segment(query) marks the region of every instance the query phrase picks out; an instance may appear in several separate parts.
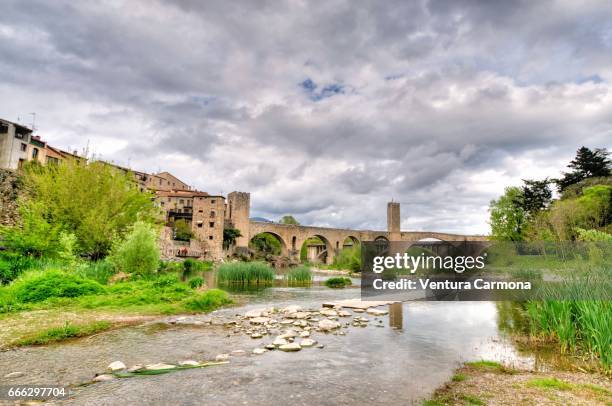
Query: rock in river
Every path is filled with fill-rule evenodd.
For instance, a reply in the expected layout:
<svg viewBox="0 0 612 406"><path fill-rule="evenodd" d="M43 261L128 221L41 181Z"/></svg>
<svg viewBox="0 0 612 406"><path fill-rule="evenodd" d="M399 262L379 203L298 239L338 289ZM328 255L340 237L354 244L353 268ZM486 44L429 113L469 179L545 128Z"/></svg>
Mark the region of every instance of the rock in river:
<svg viewBox="0 0 612 406"><path fill-rule="evenodd" d="M215 357L215 361L219 362L226 361L230 358L230 355L226 353L222 354L220 354Z"/></svg>
<svg viewBox="0 0 612 406"><path fill-rule="evenodd" d="M186 360L179 362L179 365L182 366L198 366L200 365L197 361L193 360Z"/></svg>
<svg viewBox="0 0 612 406"><path fill-rule="evenodd" d="M254 353L252 354L259 355L263 354L268 351L264 348L255 348L252 352Z"/></svg>
<svg viewBox="0 0 612 406"><path fill-rule="evenodd" d="M288 341L285 339L281 337L278 337L274 340L273 345L278 346L280 346L288 344Z"/></svg>
<svg viewBox="0 0 612 406"><path fill-rule="evenodd" d="M322 331L330 331L334 329L336 329L340 327L340 323L331 320L325 319L324 319L318 322L318 328Z"/></svg>
<svg viewBox="0 0 612 406"><path fill-rule="evenodd" d="M115 361L108 365L107 369L108 369L113 372L114 372L126 369L126 365L123 362L119 361Z"/></svg>
<svg viewBox="0 0 612 406"><path fill-rule="evenodd" d="M297 343L288 343L290 344L286 344L279 346L279 350L287 352L292 352L299 351L301 350L301 346Z"/></svg>
<svg viewBox="0 0 612 406"><path fill-rule="evenodd" d="M23 372L19 372L20 371L16 372L12 372L5 375L3 377L7 379L20 377L25 375L25 373Z"/></svg>
<svg viewBox="0 0 612 406"><path fill-rule="evenodd" d="M366 311L367 313L372 315L375 316L380 316L388 314L388 311L386 310L381 310L372 308L368 308Z"/></svg>
<svg viewBox="0 0 612 406"><path fill-rule="evenodd" d="M305 348L314 346L316 343L316 341L312 339L306 338L304 339L302 339L299 344L301 348L302 347Z"/></svg>
<svg viewBox="0 0 612 406"><path fill-rule="evenodd" d="M109 381L114 379L114 376L109 374L104 374L96 376L93 380L95 382L102 382Z"/></svg>
<svg viewBox="0 0 612 406"><path fill-rule="evenodd" d="M255 310L251 310L245 313L245 317L249 318L253 318L260 317L264 316L264 314L267 314L266 309L253 309Z"/></svg>
<svg viewBox="0 0 612 406"><path fill-rule="evenodd" d="M256 325L264 324L270 321L270 318L266 317L256 317L250 319L250 323Z"/></svg>

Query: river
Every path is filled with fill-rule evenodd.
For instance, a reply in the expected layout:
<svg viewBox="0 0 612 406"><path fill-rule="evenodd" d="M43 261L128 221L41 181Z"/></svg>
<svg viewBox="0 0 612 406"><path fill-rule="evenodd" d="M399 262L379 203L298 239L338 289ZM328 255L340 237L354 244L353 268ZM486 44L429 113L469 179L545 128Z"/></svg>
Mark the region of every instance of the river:
<svg viewBox="0 0 612 406"><path fill-rule="evenodd" d="M159 363L177 363L183 359L212 360L218 354L240 349L247 351L247 356L232 357L230 363L206 368L178 371L162 375L118 379L75 388L73 397L59 403L72 404L176 404L255 405L286 404L307 405L384 403L390 405L410 404L430 395L434 389L450 379L454 370L464 361L485 359L501 361L519 366L534 365L533 355L521 355L498 329L498 306L491 302L406 302L391 307L390 314L371 321L368 327L349 327L344 335L317 333L313 335L325 348L307 348L295 353L271 351L261 355L250 355L251 350L271 340L253 339L243 334L234 335L224 326L173 325L157 322L115 330L80 340L42 347L28 347L0 353L0 371L24 371L27 375L14 380L10 384L77 384L89 381L112 361L121 360L127 365ZM309 288L274 287L241 296L247 304L214 312L213 317L231 317L255 308L294 305L316 309L324 302L342 299L359 298L358 288L332 289L317 284Z"/></svg>

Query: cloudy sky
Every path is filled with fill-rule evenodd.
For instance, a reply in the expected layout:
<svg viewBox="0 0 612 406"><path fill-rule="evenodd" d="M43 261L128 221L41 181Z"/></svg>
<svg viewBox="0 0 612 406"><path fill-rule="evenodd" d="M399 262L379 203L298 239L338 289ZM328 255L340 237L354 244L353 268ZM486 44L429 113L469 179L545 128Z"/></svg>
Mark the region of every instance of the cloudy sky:
<svg viewBox="0 0 612 406"><path fill-rule="evenodd" d="M3 0L0 16L0 117L29 124L35 111L38 134L55 146L88 151L105 159L143 171L168 170L200 189L217 194L238 190L251 192L252 214L274 219L290 213L304 224L378 229L386 227L386 201L402 202L403 229L474 233L488 233L487 206L508 185L519 184L521 178L556 177L581 145L612 148L612 2L608 1L386 1L152 1L53 1Z"/></svg>

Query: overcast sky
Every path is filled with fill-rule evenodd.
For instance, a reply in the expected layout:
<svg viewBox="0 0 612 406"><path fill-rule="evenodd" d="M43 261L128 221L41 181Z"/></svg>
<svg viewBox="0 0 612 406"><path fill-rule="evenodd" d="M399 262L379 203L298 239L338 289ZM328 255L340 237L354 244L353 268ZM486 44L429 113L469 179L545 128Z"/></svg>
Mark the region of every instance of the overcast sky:
<svg viewBox="0 0 612 406"><path fill-rule="evenodd" d="M34 111L39 135L55 146L88 151L115 163L146 171L168 170L201 190L217 194L238 190L251 192L252 215L275 219L290 213L304 224L375 229L386 228L386 201L402 202L402 229L473 233L489 233L487 206L508 185L518 185L521 178L556 177L580 146L612 147L612 2L608 1L368 1L149 1L3 1L0 16L0 117L30 125Z"/></svg>

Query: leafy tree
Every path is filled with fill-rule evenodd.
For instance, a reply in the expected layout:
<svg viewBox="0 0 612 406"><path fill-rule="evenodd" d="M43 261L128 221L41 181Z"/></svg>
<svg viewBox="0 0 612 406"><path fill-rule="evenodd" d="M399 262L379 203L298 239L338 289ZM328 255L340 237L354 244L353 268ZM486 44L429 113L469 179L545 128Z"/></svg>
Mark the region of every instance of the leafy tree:
<svg viewBox="0 0 612 406"><path fill-rule="evenodd" d="M268 233L261 233L252 238L249 244L249 247L254 250L262 253L276 255L280 255L282 251L281 243L272 235Z"/></svg>
<svg viewBox="0 0 612 406"><path fill-rule="evenodd" d="M76 235L75 253L96 259L105 256L109 251L115 238L121 238L138 219L153 223L157 214L151 194L140 191L132 175L102 162L95 162L88 164L68 161L59 165L27 165L24 169L24 185L27 193L20 201L20 210L23 220L21 225L9 231L9 240L20 241L20 250L29 251L36 255L44 255L53 249L53 244L57 242L61 231Z"/></svg>
<svg viewBox="0 0 612 406"><path fill-rule="evenodd" d="M523 180L524 184L522 188L522 207L531 219L540 211L546 208L551 203L552 193L549 186L549 180L545 179L540 181L534 180L528 180Z"/></svg>
<svg viewBox="0 0 612 406"><path fill-rule="evenodd" d="M563 178L556 180L558 190L561 192L569 186L577 183L585 179L593 177L606 177L612 175L612 162L608 157L609 153L605 148L592 150L583 146L577 152L576 156L567 167L573 169L571 172L563 173Z"/></svg>
<svg viewBox="0 0 612 406"><path fill-rule="evenodd" d="M293 216L289 215L286 215L282 217L279 222L280 224L295 225L300 225L300 224Z"/></svg>
<svg viewBox="0 0 612 406"><path fill-rule="evenodd" d="M188 241L193 237L193 233L190 226L185 219L178 219L174 224L174 239L181 241Z"/></svg>
<svg viewBox="0 0 612 406"><path fill-rule="evenodd" d="M242 235L239 229L233 228L231 228L227 227L229 228L224 228L223 233L223 245L225 249L226 249L235 244L237 238L242 236Z"/></svg>
<svg viewBox="0 0 612 406"><path fill-rule="evenodd" d="M508 241L520 241L524 239L524 234L527 223L526 219L527 214L523 207L523 192L521 188L517 187L507 187L504 194L499 199L491 201L489 209L490 213L490 221L492 237L497 240Z"/></svg>
<svg viewBox="0 0 612 406"><path fill-rule="evenodd" d="M147 223L138 220L133 226L124 239L115 243L109 256L109 260L113 265L117 271L121 271L127 273L134 273L138 275L145 276L152 274L157 270L160 258L160 252L157 244L158 232L154 227Z"/></svg>

